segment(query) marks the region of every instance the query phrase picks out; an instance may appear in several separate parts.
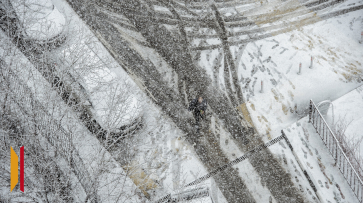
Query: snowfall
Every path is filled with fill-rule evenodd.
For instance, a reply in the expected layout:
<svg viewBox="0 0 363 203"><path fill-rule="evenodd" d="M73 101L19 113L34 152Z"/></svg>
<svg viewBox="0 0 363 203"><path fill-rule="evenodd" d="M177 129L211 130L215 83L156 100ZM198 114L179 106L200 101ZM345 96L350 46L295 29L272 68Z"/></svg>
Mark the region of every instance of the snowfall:
<svg viewBox="0 0 363 203"><path fill-rule="evenodd" d="M299 28L295 30L246 44L241 50L239 45L231 47L238 69L239 80L254 127L266 142L280 136L283 129L295 151L296 157L283 139L269 148L293 178L293 181L311 202L344 202L348 203L359 202L341 173L334 164L334 160L309 120L308 115L310 100L316 104L327 99L331 101L325 117L330 125L344 117L350 124L346 131L346 136L355 139L363 138L363 44L359 43L363 29L363 11L359 10ZM74 72L81 83L91 95L89 99L92 103L99 122L111 129L121 124L129 123L132 118L141 115L145 118L146 127L136 135L134 148L137 154L133 164L142 166L144 172L158 187L148 189L149 194L160 198L169 194L176 195L181 192L197 188L209 190L211 195L187 202L220 203L227 202L212 177L190 188L183 188L184 185L208 173L196 155L191 144L184 141L182 132L138 87L108 52L84 23L64 0L52 0L56 10L47 16L58 24L51 29L59 31L58 25L69 25L65 31L71 37L72 45L61 50L57 50L57 54L71 57L75 53L85 53L74 66ZM124 169L102 146L96 138L87 131L69 110L69 116L77 127L79 134L72 139L90 174L96 176L101 165L107 168L99 178L101 186L97 192L103 202L140 202L146 199L118 199L120 192L127 193L123 187L125 183L121 181L114 181L125 175ZM251 193L257 202L276 202L267 187L261 184L260 178L247 159L232 167L236 167ZM51 87L30 63L18 50L13 52L22 63L28 64L24 70L17 73L24 79L31 73L35 79L27 84L39 98L45 98L47 92L52 92ZM244 154L233 141L229 133L221 131L220 145L225 155L232 161ZM128 89L118 94L129 94L126 101L129 105L115 108L127 108L124 115L115 114L110 110L111 94L121 89ZM212 66L219 53L218 50L208 50L201 53L199 64L213 78ZM135 177L125 177L128 190L137 190ZM338 9L353 3L363 5L363 1L349 0L330 9ZM317 189L315 193L304 174L305 169ZM150 50L150 57L157 61L164 61L159 55ZM224 87L223 70L221 69L218 83ZM31 24L29 34L40 29L36 24ZM89 64L100 64L90 72L85 68ZM66 112L68 107L64 104L61 108ZM165 75L172 76L166 67ZM2 41L7 37L1 32ZM6 58L6 62L10 63L11 58ZM363 154L363 143L361 149Z"/></svg>

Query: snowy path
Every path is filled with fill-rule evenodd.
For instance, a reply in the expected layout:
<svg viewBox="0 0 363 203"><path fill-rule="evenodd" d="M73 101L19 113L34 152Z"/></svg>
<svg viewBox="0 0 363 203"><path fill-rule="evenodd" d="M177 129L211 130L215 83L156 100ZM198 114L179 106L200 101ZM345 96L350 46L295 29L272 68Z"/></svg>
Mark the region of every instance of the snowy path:
<svg viewBox="0 0 363 203"><path fill-rule="evenodd" d="M139 56L135 55L136 52L132 53L124 51L126 52L116 52L125 56L125 60L121 60L117 57L118 62L122 64L126 63L125 66L127 72L135 79L137 84L139 84L142 89L145 89L147 94L151 95L152 100L156 101L164 111L171 113L169 115L178 126L178 127L186 132L192 132L193 127L190 125L192 122L192 116L185 111L184 106L184 102L179 102L177 98L180 96L175 95L174 91L163 85L164 83L160 81L163 77L159 76L159 70L153 70L154 66L143 61ZM206 144L196 139L194 135L190 134L187 138L189 143L196 143L195 150L199 157L206 166L210 170L229 161L225 157L221 156L220 149L219 151L214 149L216 146L212 143L218 143L213 136L210 138ZM223 191L229 198L240 196L240 199L247 198L252 198L244 195L249 195L243 189L243 183L241 179L231 178L233 177L229 173L235 173L236 172L230 171L227 175L227 173L220 174L217 180L218 184L222 185ZM113 33L113 30L103 28L98 30L105 36L112 36L112 38L119 37L118 32ZM101 39L108 39L108 37L102 37L98 35L98 36L108 49L113 49L107 42L106 42ZM116 42L111 43L112 45L123 43L124 39L119 38ZM137 82L137 81L141 79L137 79L136 75L141 78L147 86L147 88L141 83ZM105 23L97 23L93 24L104 27ZM230 191L239 191L231 194ZM87 17L91 17L91 15L82 15ZM173 99L173 103L169 103L170 100ZM145 76L144 71L148 71ZM128 46L123 45L126 49ZM139 69L135 68L139 65ZM142 67L149 67L146 69ZM237 183L233 185L230 183ZM169 93L166 96L165 93ZM163 101L162 103L157 101ZM109 52L114 52L113 50Z"/></svg>
<svg viewBox="0 0 363 203"><path fill-rule="evenodd" d="M239 40L236 37L250 33L260 34L261 36L266 36L261 34L268 34L272 30L276 31L271 33L283 33L288 31L291 26L295 30L297 25L298 27L312 23L349 12L362 9L362 5L361 2L336 0L332 1L313 1L302 3L293 0L291 1L272 1L264 4L261 7L253 8L260 13L256 15L252 12L244 12L242 13L238 12L224 17L229 34L228 36L232 42L229 43L238 43L240 44L244 42L245 37ZM213 38L217 39L219 36L210 30L214 28L209 28L209 30L205 32L200 32L193 30L194 31L187 35L194 38ZM201 48L195 47L196 50L206 49L208 47ZM221 44L212 46L211 47L215 48ZM282 3L276 6L277 2ZM278 28L283 28L277 32ZM266 8L265 13L263 8Z"/></svg>
<svg viewBox="0 0 363 203"><path fill-rule="evenodd" d="M133 57L127 56L132 58L133 64L126 68L132 68L132 72L126 69L129 73L136 74L144 81L152 96L152 98L156 98L154 101L163 108L180 128L186 132L191 131L186 128L186 123L190 123L190 121L181 122L185 117L189 119L179 106L184 106L184 104L178 104L178 100L173 99L173 103L167 103L171 99L166 99L164 95L160 92L168 92L170 96L174 94L159 82L157 85L150 85L160 78L156 75L158 71L152 71L153 66L148 65L148 78L141 72L146 70L140 66L140 69L135 69L135 58L139 58L139 56L135 55ZM265 151L261 155L250 160L252 164L259 174L266 178L271 176L271 172L275 174L272 175L280 178L275 179L281 183L276 183L275 180L267 179L268 188L272 191L275 198L280 199L290 198L292 199L296 198L298 199L301 197L297 197L296 192L289 193L295 197L285 197L289 192L284 193L280 191L287 190L295 190L297 189L290 185L291 183L288 177L284 174L284 170L279 165L275 159L271 156L269 151ZM124 55L125 60L126 59L125 54L132 54L130 53L117 51L120 47L116 46L116 41L114 41L119 34L112 34L114 28L110 27L105 27L105 22L94 21L98 18L94 18L91 20L83 19L87 22L92 23L92 27L95 29L97 24L97 32L101 32L103 34L98 36L111 53ZM216 143L214 136L204 136L209 139L211 143L204 147L205 144L195 139L192 134L186 137L190 139L189 143L196 143L195 150L203 162L209 169L216 168L211 166L215 166L222 165L214 163L210 165L212 160L216 162L216 157L221 158L223 157L212 155L219 152L218 150L210 151L214 148L212 143ZM232 196L229 191L234 191L242 189L242 182L233 187L231 190L226 189L232 185L230 184L226 185L226 182L222 181L219 186L223 188L225 197L232 202L236 200L236 195L243 195L249 193L241 192L234 192ZM222 116L226 116L225 119L230 119L236 121L236 125L240 125L235 119L239 118L236 114L233 118L232 110L230 115L219 115ZM277 169L267 173L269 165L261 165L261 163L268 163L274 165L275 169ZM226 112L226 108L219 108L216 102L212 110L219 110L225 114ZM241 138L234 137L240 149L244 150L245 146L237 139ZM209 99L212 105L217 97L214 92L214 99ZM119 59L119 63L131 63L127 60L120 61ZM90 14L81 14L86 18L90 17ZM120 44L123 40L119 37L117 44ZM184 61L178 65L182 66L186 65ZM281 187L277 190L276 184L280 184ZM87 10L92 13L92 9L90 6ZM154 91L159 88L162 88L162 91ZM224 176L223 179L229 179L229 176ZM239 179L234 179L234 181L229 181L229 183L237 181ZM111 40L111 42L107 42L106 38ZM178 96L172 96L172 98L178 98ZM182 71L182 69L175 69L178 71ZM164 103L159 103L160 99ZM201 84L206 82L204 79ZM77 6L73 7L77 10ZM114 47L118 47L115 51ZM174 112L177 110L182 112ZM179 77L181 72L178 72ZM72 2L73 5L76 2ZM246 196L245 198L251 198Z"/></svg>
<svg viewBox="0 0 363 203"><path fill-rule="evenodd" d="M100 36L98 36L99 38L103 40L103 42L108 49L113 53L116 55L117 55L114 49L110 44L116 44L114 43L107 42L107 39L117 38L114 36L117 34L111 35L108 33L104 33ZM158 98L162 98L163 102L165 97L160 95L158 96L154 96L160 93L153 90L152 89L153 87L155 90L155 86L153 85L148 85L148 88L152 87L150 92L149 90L149 94L153 95L153 98ZM183 77L185 77L185 73L183 73L180 71L185 71L185 69L183 70L182 65L184 63L176 63L181 65L180 69L176 69L177 72L179 76L183 75ZM110 32L110 27L107 28L98 24L99 27L97 29L98 32L105 32L104 29ZM141 74L137 73L138 74L139 74L138 77L141 77L143 81L148 81L144 84L152 83L151 82L149 78L145 78L145 76ZM259 159L255 160L252 160L252 164L253 162L256 166L263 160L257 160ZM159 42L155 42L151 40L153 39L148 39L150 44L155 43L159 43L160 41ZM153 36L157 36L161 34L156 32ZM168 114L172 116L172 117L176 115L175 113L171 113L173 114ZM174 95L174 93L170 94L173 91L168 91L170 95ZM143 25L136 25L140 27L145 26ZM265 175L262 170L259 172ZM113 6L110 6L110 11L112 11L112 9L111 7ZM141 71L135 69L132 71ZM209 100L213 101L215 99L213 98ZM89 15L81 15L86 17ZM145 30L144 32L146 36L147 35ZM212 106L213 110L215 107L216 106ZM89 20L84 20L87 22L89 22ZM173 53L170 51L168 51L168 53ZM238 146L243 148L243 147L242 145ZM150 38L152 38L151 34L149 37ZM118 52L118 54L123 54L119 52ZM157 78L155 77L151 77L155 79ZM173 98L178 98L178 96L177 96ZM115 13L116 11L117 10L113 10ZM121 41L119 38L118 42ZM170 40L166 40L169 42L170 42ZM169 108L165 108L168 110L169 110ZM164 91L166 90L163 87ZM272 188L272 185L269 186ZM164 53L166 52L164 49ZM138 57L134 57L132 58L136 58ZM123 5L118 6L119 7ZM139 17L138 15L137 19ZM159 50L160 52L162 51L160 50ZM205 82L205 80L202 81ZM157 102L158 99L156 99ZM181 106L183 106L182 103ZM176 119L179 120L179 119L180 118ZM146 87L141 87L144 88ZM190 89L192 88L187 88ZM164 105L166 104L161 104Z"/></svg>

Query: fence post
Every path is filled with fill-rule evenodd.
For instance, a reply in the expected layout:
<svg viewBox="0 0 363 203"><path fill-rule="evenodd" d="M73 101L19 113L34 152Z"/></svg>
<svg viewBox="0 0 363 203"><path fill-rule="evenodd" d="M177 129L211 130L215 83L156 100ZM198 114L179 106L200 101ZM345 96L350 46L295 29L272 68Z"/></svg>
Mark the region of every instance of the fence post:
<svg viewBox="0 0 363 203"><path fill-rule="evenodd" d="M310 100L309 111L309 123L311 123L312 115L312 100Z"/></svg>
<svg viewBox="0 0 363 203"><path fill-rule="evenodd" d="M296 74L300 75L301 73L301 62L299 65L299 72Z"/></svg>
<svg viewBox="0 0 363 203"><path fill-rule="evenodd" d="M311 70L313 67L313 56L311 56L311 65L309 67Z"/></svg>
<svg viewBox="0 0 363 203"><path fill-rule="evenodd" d="M261 79L261 89L260 93L263 93L263 81Z"/></svg>
<svg viewBox="0 0 363 203"><path fill-rule="evenodd" d="M363 30L361 33L361 41L360 39L359 43L363 43Z"/></svg>

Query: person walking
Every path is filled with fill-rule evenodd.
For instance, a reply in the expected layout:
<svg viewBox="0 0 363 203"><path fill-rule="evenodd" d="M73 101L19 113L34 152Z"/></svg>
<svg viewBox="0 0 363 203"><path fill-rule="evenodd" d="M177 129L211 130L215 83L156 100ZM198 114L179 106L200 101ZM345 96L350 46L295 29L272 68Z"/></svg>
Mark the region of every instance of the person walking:
<svg viewBox="0 0 363 203"><path fill-rule="evenodd" d="M207 108L207 100L206 100L201 97L197 97L199 98L194 99L191 101L188 109L189 111L193 111L193 115L195 119L195 124L197 128L197 132L199 132L200 125L199 127L200 120L205 119L205 112Z"/></svg>

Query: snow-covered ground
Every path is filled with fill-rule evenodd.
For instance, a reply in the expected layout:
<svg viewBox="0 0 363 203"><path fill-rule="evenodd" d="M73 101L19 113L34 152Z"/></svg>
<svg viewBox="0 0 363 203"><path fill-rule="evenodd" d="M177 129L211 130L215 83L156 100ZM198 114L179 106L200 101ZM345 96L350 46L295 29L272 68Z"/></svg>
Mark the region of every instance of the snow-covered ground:
<svg viewBox="0 0 363 203"><path fill-rule="evenodd" d="M231 48L238 66L238 74L245 97L248 101L247 106L255 126L258 131L263 137L265 141L281 135L281 130L291 125L306 115L310 99L317 103L324 100L334 100L361 85L363 80L363 45L359 44L360 34L363 29L363 14L360 10L303 27L300 27L296 30L244 45L236 46ZM361 113L352 112L362 112L362 96L357 93L361 89L357 89L348 100L344 99L334 101L333 103L341 102L335 113L335 117L346 113L348 118L347 108L351 109L354 120L348 128L347 133L353 131L357 134L362 125ZM223 65L223 59L217 50L202 52L199 64L206 69L212 79L213 77L213 67L216 62ZM334 174L346 198L343 202L356 202L354 195L337 169ZM319 186L319 194L325 198L322 202L335 202L334 197L340 194L335 186L328 192ZM288 149L284 149L278 145L273 145L271 151L282 160L291 155ZM296 185L302 184L302 190L309 194L314 193L306 183L302 181L304 174L300 174L293 179L301 182ZM283 165L289 172L297 174L295 169L300 166L291 163L295 158L287 159L287 164ZM289 136L297 149L307 151L302 144L296 145L302 138L297 136L298 132L293 136ZM224 83L223 68L219 68L219 82L223 90ZM345 8L349 5L362 3L357 1L347 1L337 7ZM329 169L331 157L327 156L321 160ZM325 147L321 142L320 145L314 146L318 149ZM298 74L300 62L302 66L301 74ZM313 56L313 66L310 70L311 58ZM304 159L304 154L299 154L300 159ZM263 82L263 92L261 92L261 82ZM251 81L246 87L247 80ZM324 180L318 175L320 181ZM314 165L315 169L320 168ZM305 189L309 187L310 191ZM335 7L331 9L339 9Z"/></svg>
<svg viewBox="0 0 363 203"><path fill-rule="evenodd" d="M303 27L296 30L247 44L245 48L232 47L233 52L237 59L239 78L245 96L248 101L248 108L255 126L259 133L270 139L278 135L283 128L291 124L306 114L309 100L312 99L317 102L329 99L334 100L360 85L362 81L363 63L363 45L359 44L360 34L363 29L363 20L362 11L357 11L336 17ZM214 60L217 56L218 50L211 51L203 51L200 63L213 77L211 68ZM220 69L220 82L223 87L223 69ZM301 75L298 74L300 62L302 66ZM313 55L313 69L309 68ZM245 89L247 79L251 81ZM261 93L261 82L263 82L263 92Z"/></svg>
<svg viewBox="0 0 363 203"><path fill-rule="evenodd" d="M281 134L281 129L287 128L286 133L302 162L311 175L318 190L318 196L321 202L356 202L354 195L337 169L332 166L332 159L313 128L304 118L309 100L313 99L316 103L327 99L334 100L362 84L363 45L358 43L363 26L363 18L362 11L357 11L336 17L283 34L254 42L240 47L235 46L230 49L236 58L241 86L245 87L247 79L251 80L248 87L242 89L248 102L248 108L256 128L266 141ZM94 105L94 110L103 125L111 129L130 121L126 115L121 116L114 109L112 98L107 96L121 93L117 88L125 88L127 84L132 91L131 99L123 102L132 104L127 107L127 114L143 114L146 126L134 139L133 150L137 153L132 163L140 168L159 189L152 186L146 190L158 197L168 194L181 192L180 187L206 174L206 170L188 143L183 140L183 134L166 115L142 93L122 68L111 56L89 29L84 24L66 2L53 0L54 6L67 18L67 37L72 46L64 47L54 53L66 55L69 61L79 60L73 67L79 81L91 95L91 100ZM79 127L79 134L73 139L90 170L96 175L95 168L106 160L108 172L99 176L100 185L104 185L98 190L103 202L113 202L120 193L114 189L122 186L115 184L107 184L125 175L124 168L111 157L94 137L83 127ZM354 120L346 133L362 135L363 101L362 94L363 90L358 88L349 94L349 99L339 99L333 102L335 107L335 116L347 114ZM292 175L294 181L313 203L316 196L307 182L295 159L283 141L279 145L275 144L270 149ZM235 166L257 202L269 202L271 195L249 162L245 161ZM243 154L232 141L227 144L225 140L231 140L229 134L221 132L220 143L224 153L231 161ZM212 65L218 54L217 50L203 51L200 64L213 77ZM161 69L165 69L166 77L172 80L172 73L160 56L150 49L142 49L143 54L147 55L153 63L160 63ZM218 198L218 203L226 202L222 194L215 185L214 180L210 179L194 187L207 186L213 191L214 201ZM212 202L209 196L192 202ZM218 83L223 84L223 69L220 69ZM94 158L101 154L107 156L104 160ZM311 56L314 57L312 70L309 68ZM48 83L40 75L37 82ZM298 76L299 63L302 63L302 72ZM352 115L345 112L353 106ZM358 1L350 0L343 4L350 4ZM264 91L260 92L262 80L264 84ZM141 36L137 36L138 40L145 41ZM218 43L211 38L210 44ZM57 21L63 23L61 16ZM73 55L80 52L85 55ZM223 65L223 57L219 62ZM128 184L132 183L128 176ZM119 120L120 116L125 120Z"/></svg>
<svg viewBox="0 0 363 203"><path fill-rule="evenodd" d="M333 100L339 97L358 86L362 80L363 65L363 47L358 42L362 28L363 17L361 11L357 11L346 15L320 22L316 24L304 27L292 32L280 35L248 45L243 53L257 54L260 49L262 63L255 59L252 59L245 54L241 61L240 72L244 78L250 77L252 81L257 80L254 90L255 96L250 97L248 106L253 120L261 134L268 134L269 130L273 134L288 125L297 120L303 113L308 106L309 100L312 99L317 102L328 99ZM264 81L264 92L260 93L260 82ZM299 63L302 63L302 70L300 75L296 74L299 70ZM309 69L311 58L313 55L313 68ZM262 72L261 69L265 65L266 71ZM264 61L271 56L270 62ZM296 110L298 114L290 112ZM256 73L250 72L254 69ZM244 66L248 70L243 70Z"/></svg>
<svg viewBox="0 0 363 203"><path fill-rule="evenodd" d="M335 161L313 126L311 123L308 123L309 119L308 117L304 117L284 130L284 131L291 143L301 163L304 171L306 170L317 190L317 192L320 202L332 203L333 202L350 203L359 202L345 179L335 164Z"/></svg>

